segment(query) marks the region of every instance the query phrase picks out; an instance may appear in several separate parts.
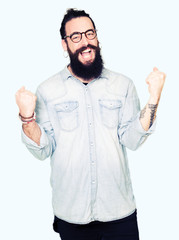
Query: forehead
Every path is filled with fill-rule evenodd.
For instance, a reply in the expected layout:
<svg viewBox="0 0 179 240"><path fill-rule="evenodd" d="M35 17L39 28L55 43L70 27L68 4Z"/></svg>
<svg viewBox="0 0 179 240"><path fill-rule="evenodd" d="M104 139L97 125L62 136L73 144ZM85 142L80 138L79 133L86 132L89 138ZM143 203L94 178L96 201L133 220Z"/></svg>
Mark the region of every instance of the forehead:
<svg viewBox="0 0 179 240"><path fill-rule="evenodd" d="M89 29L94 29L93 23L91 21L88 17L77 17L79 18L75 18L67 22L65 26L66 34L67 35L69 35L74 32L84 32Z"/></svg>

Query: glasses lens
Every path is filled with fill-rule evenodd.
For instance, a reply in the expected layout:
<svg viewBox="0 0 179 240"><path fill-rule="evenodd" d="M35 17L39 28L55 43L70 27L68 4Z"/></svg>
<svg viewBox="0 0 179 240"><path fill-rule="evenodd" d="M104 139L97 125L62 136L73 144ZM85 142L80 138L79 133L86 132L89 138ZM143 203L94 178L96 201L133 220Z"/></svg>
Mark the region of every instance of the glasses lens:
<svg viewBox="0 0 179 240"><path fill-rule="evenodd" d="M86 37L90 40L94 39L96 36L96 32L93 30L88 30L85 35L86 35Z"/></svg>
<svg viewBox="0 0 179 240"><path fill-rule="evenodd" d="M71 40L76 43L80 41L81 39L81 34L79 33L75 33L71 36Z"/></svg>

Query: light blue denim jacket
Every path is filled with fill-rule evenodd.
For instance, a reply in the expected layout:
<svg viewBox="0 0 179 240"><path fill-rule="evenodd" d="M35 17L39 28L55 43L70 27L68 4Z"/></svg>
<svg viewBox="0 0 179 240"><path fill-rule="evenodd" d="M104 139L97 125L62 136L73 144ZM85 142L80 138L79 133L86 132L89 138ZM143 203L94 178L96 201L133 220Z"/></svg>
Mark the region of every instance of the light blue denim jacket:
<svg viewBox="0 0 179 240"><path fill-rule="evenodd" d="M85 85L70 74L69 70L66 66L65 69L47 80L40 85L37 90L37 103L36 107L37 121L42 131L40 146L27 137L22 130L22 139L31 153L38 159L43 160L50 157L51 161L51 173L52 199L54 214L59 218L72 223L84 224L95 220L104 221L109 221L119 219L129 215L135 211L136 206L132 188L126 151L126 147L132 150L136 150L153 131L155 127L155 123L147 132L143 130L139 120L140 110L139 100L133 83L130 79L120 74L104 69L100 77Z"/></svg>

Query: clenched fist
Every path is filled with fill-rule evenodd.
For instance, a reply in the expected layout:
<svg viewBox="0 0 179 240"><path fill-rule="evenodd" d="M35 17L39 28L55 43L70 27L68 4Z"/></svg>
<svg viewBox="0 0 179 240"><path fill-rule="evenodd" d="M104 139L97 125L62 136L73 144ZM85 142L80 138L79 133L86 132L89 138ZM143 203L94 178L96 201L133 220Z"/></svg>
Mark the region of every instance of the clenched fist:
<svg viewBox="0 0 179 240"><path fill-rule="evenodd" d="M16 98L16 102L19 108L19 113L25 118L31 117L33 114L35 110L36 102L37 98L34 94L29 91L24 88L26 87L21 87L17 92L15 96Z"/></svg>
<svg viewBox="0 0 179 240"><path fill-rule="evenodd" d="M151 97L159 100L161 95L161 94L164 84L166 76L165 73L161 72L155 67L153 68L153 72L150 73L146 80L146 82L148 85L149 92Z"/></svg>

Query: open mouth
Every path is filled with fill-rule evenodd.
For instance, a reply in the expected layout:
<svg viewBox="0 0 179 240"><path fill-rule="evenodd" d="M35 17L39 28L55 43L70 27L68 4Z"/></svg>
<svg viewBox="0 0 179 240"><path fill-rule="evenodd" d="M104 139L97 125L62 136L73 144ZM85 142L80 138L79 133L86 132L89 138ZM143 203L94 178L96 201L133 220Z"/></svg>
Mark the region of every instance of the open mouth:
<svg viewBox="0 0 179 240"><path fill-rule="evenodd" d="M83 59L88 60L90 60L92 57L92 50L89 48L85 49L85 50L80 52L81 55Z"/></svg>

